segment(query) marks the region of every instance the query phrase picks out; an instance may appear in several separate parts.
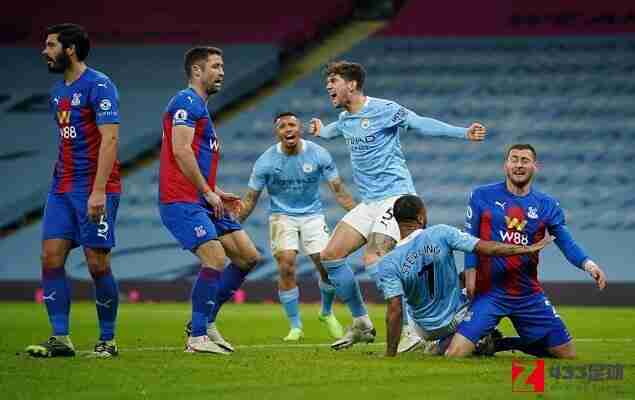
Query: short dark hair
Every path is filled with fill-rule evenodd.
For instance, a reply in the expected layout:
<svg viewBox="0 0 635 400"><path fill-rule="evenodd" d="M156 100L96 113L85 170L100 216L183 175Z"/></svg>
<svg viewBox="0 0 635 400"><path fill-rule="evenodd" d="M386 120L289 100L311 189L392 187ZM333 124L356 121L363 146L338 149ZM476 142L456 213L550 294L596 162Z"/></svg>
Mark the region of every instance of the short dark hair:
<svg viewBox="0 0 635 400"><path fill-rule="evenodd" d="M185 73L188 79L192 78L191 77L191 70L192 66L196 64L205 63L210 55L217 55L222 56L223 54L222 50L218 48L210 46L200 46L189 49L185 54L184 59L184 65Z"/></svg>
<svg viewBox="0 0 635 400"><path fill-rule="evenodd" d="M421 210L424 209L425 211L425 206L423 201L419 196L408 194L410 195L405 195L396 200L393 207L393 213L395 220L399 223L410 221L417 221L417 218Z"/></svg>
<svg viewBox="0 0 635 400"><path fill-rule="evenodd" d="M346 81L357 81L357 90L362 92L365 80L366 72L363 66L358 63L343 60L341 61L337 61L331 62L326 66L325 71L326 76L334 74L339 75Z"/></svg>
<svg viewBox="0 0 635 400"><path fill-rule="evenodd" d="M510 146L509 147L506 152L505 160L507 160L511 151L514 150L529 150L532 152L535 162L537 159L537 153L534 147L530 144L514 144Z"/></svg>
<svg viewBox="0 0 635 400"><path fill-rule="evenodd" d="M300 119L297 114L291 111L286 111L276 114L276 116L274 117L273 124L275 125L279 119L286 116L290 116L294 117L299 120L301 120Z"/></svg>
<svg viewBox="0 0 635 400"><path fill-rule="evenodd" d="M90 49L90 43L87 32L82 26L71 23L63 23L49 26L46 31L47 35L54 34L58 34L58 40L62 45L63 49L69 48L73 45L75 48L75 52L79 61L84 61L88 56Z"/></svg>

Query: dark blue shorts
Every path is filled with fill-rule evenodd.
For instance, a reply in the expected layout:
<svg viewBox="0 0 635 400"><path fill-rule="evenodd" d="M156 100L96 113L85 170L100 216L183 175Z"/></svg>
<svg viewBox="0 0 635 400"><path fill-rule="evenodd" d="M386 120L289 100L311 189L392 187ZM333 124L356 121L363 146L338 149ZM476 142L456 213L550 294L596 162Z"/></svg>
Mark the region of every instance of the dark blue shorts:
<svg viewBox="0 0 635 400"><path fill-rule="evenodd" d="M484 336L490 333L498 324L501 318L509 317L519 336L527 343L532 343L543 339L547 348L561 345L570 341L571 337L566 327L554 308L543 293L538 293L533 295L514 299L508 298L504 299L497 296L487 294L479 296L471 303L467 318L459 324L457 331L474 343Z"/></svg>
<svg viewBox="0 0 635 400"><path fill-rule="evenodd" d="M115 246L115 223L119 204L120 194L106 194L106 214L99 223L94 223L89 220L87 214L87 203L90 193L49 193L44 210L42 239L65 239L73 241L73 247L82 246L89 248L104 248L109 249Z"/></svg>
<svg viewBox="0 0 635 400"><path fill-rule="evenodd" d="M161 219L164 225L177 240L183 248L194 252L200 245L210 240L214 240L223 235L242 229L241 225L234 219L229 214L225 214L221 219L216 219L213 215L212 211L199 204L192 203L176 202L178 203L160 204L159 208Z"/></svg>

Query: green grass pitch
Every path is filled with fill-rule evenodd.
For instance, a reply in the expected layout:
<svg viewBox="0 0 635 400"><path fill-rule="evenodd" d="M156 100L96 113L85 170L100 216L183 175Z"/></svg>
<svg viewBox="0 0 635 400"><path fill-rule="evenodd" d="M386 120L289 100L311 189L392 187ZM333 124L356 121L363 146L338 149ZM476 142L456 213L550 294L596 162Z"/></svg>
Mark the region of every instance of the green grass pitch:
<svg viewBox="0 0 635 400"><path fill-rule="evenodd" d="M281 307L275 304L230 304L221 311L218 325L225 337L237 347L237 352L229 356L190 354L183 353L183 326L189 315L189 304L124 304L120 306L118 332L119 357L111 360L92 359L86 356L97 338L96 306L86 303L72 304L71 337L80 353L76 358L56 359L32 359L23 353L24 346L45 340L50 331L43 305L24 303L1 303L0 308L0 399L6 399L239 399L317 399L322 400L345 399L512 399L516 398L635 399L635 309L564 307L557 308L576 340L579 359L571 362L546 360L546 385L544 394L512 393L511 366L513 357L530 363L533 358L515 353L501 353L492 358L450 360L411 353L392 359L383 358L385 335L383 305L371 305L370 312L378 330L377 344L359 346L336 353L326 345L332 341L317 319L318 305L303 305L301 309L305 328L305 340L299 345L286 345L281 340L288 330ZM590 381L583 379L566 380L551 378L548 372L553 365L579 366L591 364L623 364L624 376L621 380ZM336 312L342 323L350 323L350 318L343 307L337 306ZM505 334L514 334L511 326L506 319L501 327Z"/></svg>

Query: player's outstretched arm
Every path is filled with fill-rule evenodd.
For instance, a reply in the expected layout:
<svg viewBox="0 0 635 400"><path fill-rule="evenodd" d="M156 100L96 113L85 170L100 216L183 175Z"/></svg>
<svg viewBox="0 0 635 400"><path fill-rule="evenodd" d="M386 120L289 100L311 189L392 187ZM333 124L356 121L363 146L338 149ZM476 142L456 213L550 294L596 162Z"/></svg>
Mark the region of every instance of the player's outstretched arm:
<svg viewBox="0 0 635 400"><path fill-rule="evenodd" d="M554 241L563 254L571 264L588 272L596 282L601 291L607 286L606 276L602 269L594 262L590 259L586 253L576 242L567 228L564 222L564 216L560 208L555 218L558 222L549 227L549 232L558 238Z"/></svg>
<svg viewBox="0 0 635 400"><path fill-rule="evenodd" d="M347 211L352 210L356 205L356 204L351 194L341 178L338 177L328 182L328 185L331 191L334 195L337 203L341 206Z"/></svg>
<svg viewBox="0 0 635 400"><path fill-rule="evenodd" d="M402 325L402 296L396 296L388 299L386 314L387 344L385 356L388 357L396 357L398 346L401 335Z"/></svg>
<svg viewBox="0 0 635 400"><path fill-rule="evenodd" d="M409 110L407 110L406 121L408 128L413 130L416 134L424 136L445 136L466 139L473 141L481 141L485 139L486 135L486 128L481 124L476 122L472 124L467 128L455 126L430 118L420 116Z"/></svg>
<svg viewBox="0 0 635 400"><path fill-rule="evenodd" d="M97 170L92 191L89 197L87 205L87 213L90 220L95 223L99 222L100 217L106 214L105 206L106 202L106 186L115 162L117 158L117 150L119 134L119 124L103 124L97 126L101 136L101 142L99 148Z"/></svg>
<svg viewBox="0 0 635 400"><path fill-rule="evenodd" d="M606 289L607 284L607 279L605 274L601 268L593 261L587 258L583 265L584 270L587 271L596 282L600 290Z"/></svg>
<svg viewBox="0 0 635 400"><path fill-rule="evenodd" d="M334 138L341 135L341 133L336 127L336 122L331 123L327 125L323 125L322 121L317 118L312 118L309 123L309 133L316 137L320 137L325 139L329 139Z"/></svg>
<svg viewBox="0 0 635 400"><path fill-rule="evenodd" d="M175 159L181 171L188 180L195 186L212 208L216 218L221 218L223 214L223 206L221 198L208 185L200 170L195 156L191 146L194 138L194 128L182 125L173 126L172 144L172 148Z"/></svg>
<svg viewBox="0 0 635 400"><path fill-rule="evenodd" d="M261 191L257 191L250 188L245 195L242 202L242 206L238 214L238 221L242 223L247 219L252 212L256 205L258 201Z"/></svg>
<svg viewBox="0 0 635 400"><path fill-rule="evenodd" d="M547 234L542 240L529 246L514 245L492 241L479 240L474 249L475 253L491 256L501 256L505 257L508 256L521 255L533 253L541 250L553 241L554 237Z"/></svg>

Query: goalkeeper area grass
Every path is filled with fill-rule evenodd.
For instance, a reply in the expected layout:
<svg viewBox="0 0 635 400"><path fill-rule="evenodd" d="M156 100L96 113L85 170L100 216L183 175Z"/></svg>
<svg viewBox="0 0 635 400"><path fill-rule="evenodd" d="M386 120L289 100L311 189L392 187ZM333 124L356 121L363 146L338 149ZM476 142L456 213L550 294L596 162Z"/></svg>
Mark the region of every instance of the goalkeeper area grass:
<svg viewBox="0 0 635 400"><path fill-rule="evenodd" d="M524 383L535 363L535 358L518 353L504 352L493 357L453 360L425 355L419 351L384 359L385 341L384 305L369 305L369 312L378 332L375 343L337 352L328 348L332 340L317 318L319 305L305 304L301 306L305 337L298 345L281 342L288 331L288 325L279 304L228 304L221 310L217 324L224 337L236 346L236 352L228 356L184 353L184 324L189 319L190 307L185 303L150 303L124 304L120 305L117 334L120 356L112 359L95 359L88 356L99 336L95 306L91 303L74 303L71 312L71 337L79 354L73 358L33 359L23 352L27 345L46 341L50 332L44 305L32 303L1 303L0 311L0 398L5 399L258 399L313 399L320 400L343 399L502 399L536 397L530 393L516 393L512 390L532 390L533 386ZM573 361L545 360L545 386L542 398L599 399L635 399L635 308L564 307L556 307L573 335L579 358ZM512 360L517 360L528 369L512 384ZM344 325L350 324L350 316L343 306L337 305L334 311ZM582 371L601 368L602 379L589 379ZM506 318L500 325L504 335L516 334ZM607 379L607 368L621 368L624 375ZM558 366L561 373L559 378L550 375Z"/></svg>

